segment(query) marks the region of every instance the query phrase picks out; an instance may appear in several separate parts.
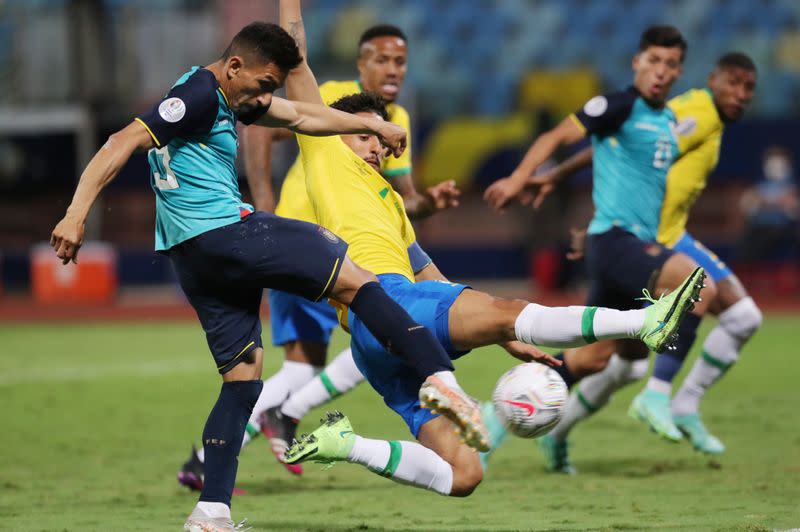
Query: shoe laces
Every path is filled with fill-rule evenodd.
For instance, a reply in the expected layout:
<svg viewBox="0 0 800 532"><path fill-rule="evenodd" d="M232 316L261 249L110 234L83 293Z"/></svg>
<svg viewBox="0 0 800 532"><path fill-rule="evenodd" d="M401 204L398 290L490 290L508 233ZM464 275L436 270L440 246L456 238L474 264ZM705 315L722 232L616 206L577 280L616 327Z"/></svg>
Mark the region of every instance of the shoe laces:
<svg viewBox="0 0 800 532"><path fill-rule="evenodd" d="M656 304L668 294L665 291L657 300L652 296L648 289L644 288L643 287L642 292L643 296L635 299L638 301L643 301L648 302L652 304Z"/></svg>

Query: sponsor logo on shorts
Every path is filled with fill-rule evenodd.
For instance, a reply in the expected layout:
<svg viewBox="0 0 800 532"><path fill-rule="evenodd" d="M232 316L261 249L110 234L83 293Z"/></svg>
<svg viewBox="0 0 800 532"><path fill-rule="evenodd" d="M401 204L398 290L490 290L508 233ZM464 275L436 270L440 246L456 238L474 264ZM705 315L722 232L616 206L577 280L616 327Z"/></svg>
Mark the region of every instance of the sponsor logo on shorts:
<svg viewBox="0 0 800 532"><path fill-rule="evenodd" d="M647 244L644 249L645 253L651 256L655 257L660 255L663 251L662 247L656 244Z"/></svg>
<svg viewBox="0 0 800 532"><path fill-rule="evenodd" d="M338 243L340 239L329 230L321 226L318 226L318 232L328 240L333 243Z"/></svg>

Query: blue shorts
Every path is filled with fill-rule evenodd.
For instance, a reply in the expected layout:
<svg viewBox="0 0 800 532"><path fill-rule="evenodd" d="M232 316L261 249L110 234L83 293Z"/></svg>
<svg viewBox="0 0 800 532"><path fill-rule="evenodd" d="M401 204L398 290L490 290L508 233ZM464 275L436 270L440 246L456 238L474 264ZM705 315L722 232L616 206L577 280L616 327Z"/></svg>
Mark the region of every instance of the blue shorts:
<svg viewBox="0 0 800 532"><path fill-rule="evenodd" d="M703 267L708 275L716 282L723 281L734 274L727 265L713 252L707 248L701 243L693 238L689 233L684 233L680 240L671 248L675 251L680 252L692 258L699 266Z"/></svg>
<svg viewBox="0 0 800 532"><path fill-rule="evenodd" d="M328 230L314 224L280 217L266 212L256 212L235 223L208 231L174 246L166 252L172 262L182 288L199 317L218 370L224 374L243 360L250 351L261 346L260 304L264 288L280 289L315 301L327 295L335 282L346 256L347 244Z"/></svg>
<svg viewBox="0 0 800 532"><path fill-rule="evenodd" d="M421 407L418 397L423 380L403 359L388 352L374 337L354 314L349 313L349 324L353 357L356 365L372 386L383 398L386 405L399 414L407 424L415 438L423 424L438 416ZM449 310L455 300L468 286L438 281L425 281L414 284L401 275L385 274L378 276L380 283L389 296L408 312L413 319L430 330L453 359L466 353L455 351L449 335Z"/></svg>
<svg viewBox="0 0 800 532"><path fill-rule="evenodd" d="M591 282L587 305L592 306L600 306L622 310L641 308L642 303L636 299L641 297L643 288L653 291L654 285L664 264L676 252L657 243L643 240L620 228L615 227L603 233L588 235L586 245L586 263Z"/></svg>
<svg viewBox="0 0 800 532"><path fill-rule="evenodd" d="M273 345L281 346L293 341L302 341L328 344L333 330L339 325L335 308L326 301L313 302L301 297L277 290L271 290L268 295L270 308L270 319Z"/></svg>

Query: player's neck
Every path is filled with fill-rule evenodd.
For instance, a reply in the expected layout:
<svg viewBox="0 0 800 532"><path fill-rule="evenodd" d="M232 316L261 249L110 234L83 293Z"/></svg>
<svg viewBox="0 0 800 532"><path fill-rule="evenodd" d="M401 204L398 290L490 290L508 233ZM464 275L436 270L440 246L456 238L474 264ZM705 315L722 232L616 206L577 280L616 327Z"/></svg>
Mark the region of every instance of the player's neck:
<svg viewBox="0 0 800 532"><path fill-rule="evenodd" d="M211 72L214 76L217 81L218 85L222 88L223 92L227 92L227 88L223 82L224 78L222 70L223 64L221 61L218 61L204 67L203 68Z"/></svg>

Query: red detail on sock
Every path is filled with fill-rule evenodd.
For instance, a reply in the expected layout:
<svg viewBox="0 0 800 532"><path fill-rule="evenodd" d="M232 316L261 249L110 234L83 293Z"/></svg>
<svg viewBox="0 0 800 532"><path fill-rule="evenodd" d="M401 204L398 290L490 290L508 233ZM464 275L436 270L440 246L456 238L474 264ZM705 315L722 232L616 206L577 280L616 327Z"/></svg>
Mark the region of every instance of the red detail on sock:
<svg viewBox="0 0 800 532"><path fill-rule="evenodd" d="M527 417L531 416L535 413L536 409L532 404L524 402L513 401L509 400L503 400L507 403L524 409L527 411Z"/></svg>

